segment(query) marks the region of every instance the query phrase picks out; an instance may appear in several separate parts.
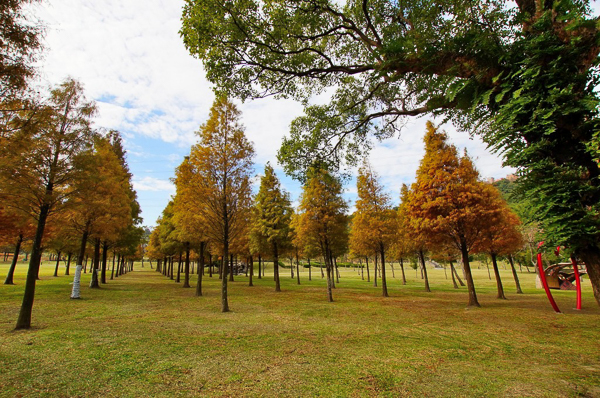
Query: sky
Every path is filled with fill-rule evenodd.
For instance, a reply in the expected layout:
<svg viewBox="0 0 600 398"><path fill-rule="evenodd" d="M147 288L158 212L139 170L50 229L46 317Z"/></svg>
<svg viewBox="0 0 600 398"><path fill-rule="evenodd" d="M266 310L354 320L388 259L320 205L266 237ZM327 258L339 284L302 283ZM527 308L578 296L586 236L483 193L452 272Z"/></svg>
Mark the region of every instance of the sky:
<svg viewBox="0 0 600 398"><path fill-rule="evenodd" d="M123 136L129 165L145 225L153 226L176 189L169 179L174 177L174 171L197 141L196 131L207 119L214 97L210 84L206 79L201 61L189 55L179 35L182 1L172 0L46 0L32 11L46 25L45 50L39 65L41 84L45 87L55 86L68 77L78 80L83 84L87 98L96 100L98 110L95 127L119 130ZM294 101L269 99L237 102L248 137L256 149L255 170L258 175L269 161L273 166L295 205L301 192L301 185L285 175L276 160L276 153L291 121L302 114L302 105ZM370 161L394 203L398 203L401 184L413 182L424 148L422 140L425 130L426 117L409 120L400 136L376 144L370 155ZM450 124L441 128L449 133L450 140L461 151L465 147L483 178L502 178L515 170L503 167L499 157L491 153L479 139L456 131ZM352 180L346 186L345 198L349 201L351 209L356 198L356 184Z"/></svg>

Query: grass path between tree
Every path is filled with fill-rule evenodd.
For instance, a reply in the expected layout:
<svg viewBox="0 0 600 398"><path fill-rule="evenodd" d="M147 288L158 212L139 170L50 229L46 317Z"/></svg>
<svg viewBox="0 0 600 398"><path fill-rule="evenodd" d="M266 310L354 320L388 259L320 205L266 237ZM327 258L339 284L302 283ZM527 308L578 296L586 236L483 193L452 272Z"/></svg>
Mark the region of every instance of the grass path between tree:
<svg viewBox="0 0 600 398"><path fill-rule="evenodd" d="M380 298L381 290L362 280L354 270L342 270L342 279L334 293L335 303L327 303L325 283L315 269L312 283L302 271L302 286L297 286L287 270L282 271L282 293L275 293L271 274L248 288L246 277L239 276L229 289L232 313L220 314L218 278L205 278L205 297L194 297L194 289L186 289L145 266L127 274L96 290L88 289L89 274L83 274L82 300L69 300L72 276L52 277L53 265L44 265L38 282L33 315L34 330L13 332L22 296L26 266L19 264L14 286L0 285L0 397L13 397L268 396L314 396L543 397L600 396L600 309L593 300L589 280L584 283L584 310L575 311L575 292L555 292L555 297L564 314L553 314L542 290L535 289L534 274L520 273L525 295L516 295L509 271L502 270L508 300L495 300L495 287L484 269L475 269L475 281L482 308L466 310L467 289L454 290L441 269L429 270L433 293L424 293L421 281L412 269L407 273L408 285L404 286L388 272L390 298ZM5 277L8 264L0 264L0 276Z"/></svg>

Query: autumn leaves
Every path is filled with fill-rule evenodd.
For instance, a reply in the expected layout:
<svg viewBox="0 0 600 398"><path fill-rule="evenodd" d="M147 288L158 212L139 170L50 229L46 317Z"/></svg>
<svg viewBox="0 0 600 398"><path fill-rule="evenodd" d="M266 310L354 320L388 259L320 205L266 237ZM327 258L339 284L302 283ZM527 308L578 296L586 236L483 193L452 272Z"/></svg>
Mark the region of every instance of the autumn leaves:
<svg viewBox="0 0 600 398"><path fill-rule="evenodd" d="M358 196L355 214L347 215L348 205L342 196L342 183L332 172L316 166L309 168L303 177L305 182L297 210L292 209L289 195L282 187L271 165L266 165L257 194L253 197L251 184L254 150L244 134L238 109L226 99L218 98L212 107L208 121L198 131L200 141L176 170L177 195L165 210L150 240L147 253L157 259L165 259L185 250L188 259L190 247L197 254L199 265L196 295L202 295L202 277L206 252L217 258L221 283L221 311L229 311L228 280L233 280L232 271L243 269L253 274L254 259L259 258L259 275L263 259L272 259L275 290L280 291L280 258L295 259L296 275L299 283L299 263L302 258L311 272L311 258L325 265L328 301L333 301L333 289L339 277L337 262L348 254L359 260L375 257L380 265L374 276L381 275L382 296L388 297L386 266L391 258L402 263L405 258L414 257L421 259L427 289L425 254L442 255L453 261L460 259L469 291L469 305L478 306L474 283L470 272L469 255L476 252L487 252L494 258L518 250L521 244L517 218L510 211L495 188L479 181L479 176L468 155L459 156L455 147L447 143L447 136L428 123L425 139L426 154L417 173L416 182L409 188L403 187L400 208L394 209L390 198L367 163L360 168L357 180ZM184 287L189 285L189 266L186 260ZM503 297L501 281L497 276L499 297ZM292 262L291 274L294 279L294 266Z"/></svg>

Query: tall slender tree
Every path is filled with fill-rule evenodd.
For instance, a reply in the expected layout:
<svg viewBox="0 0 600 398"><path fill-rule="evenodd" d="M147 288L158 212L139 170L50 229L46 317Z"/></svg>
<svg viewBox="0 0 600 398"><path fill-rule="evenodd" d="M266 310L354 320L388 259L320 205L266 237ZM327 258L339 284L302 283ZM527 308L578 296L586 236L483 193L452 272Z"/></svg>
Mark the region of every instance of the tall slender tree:
<svg viewBox="0 0 600 398"><path fill-rule="evenodd" d="M300 199L299 212L299 223L298 234L313 239L318 242L326 265L328 301L333 302L333 295L332 291L334 274L334 265L333 261L336 248L347 246L348 234L347 226L348 220L346 213L348 206L342 197L342 183L325 170L317 168L310 171Z"/></svg>
<svg viewBox="0 0 600 398"><path fill-rule="evenodd" d="M190 161L194 174L200 177L196 181L202 204L197 210L206 223L206 231L211 240L220 247L223 260L223 273L221 289L221 312L229 312L229 306L227 288L227 260L230 254L229 246L232 240L242 233L245 219L243 213L251 206L251 178L253 170L254 148L245 136L243 126L240 121L240 112L234 104L223 97L218 97L210 110L209 120L199 128L200 142L191 149Z"/></svg>
<svg viewBox="0 0 600 398"><path fill-rule="evenodd" d="M253 221L256 229L263 236L270 247L274 262L275 290L281 292L279 273L279 257L284 249L288 249L291 244L290 235L290 225L293 212L288 193L283 190L272 166L268 162L265 167L264 174L261 178L259 190L255 198L255 214L257 214Z"/></svg>
<svg viewBox="0 0 600 398"><path fill-rule="evenodd" d="M397 237L398 228L397 213L393 210L389 195L384 192L376 174L372 170L369 164L365 162L359 170L359 174L357 178L357 185L358 199L356 203L356 211L352 220L351 241L362 240L367 246L372 248L373 252L378 254L381 261L381 274L382 296L388 297L385 262L386 253Z"/></svg>

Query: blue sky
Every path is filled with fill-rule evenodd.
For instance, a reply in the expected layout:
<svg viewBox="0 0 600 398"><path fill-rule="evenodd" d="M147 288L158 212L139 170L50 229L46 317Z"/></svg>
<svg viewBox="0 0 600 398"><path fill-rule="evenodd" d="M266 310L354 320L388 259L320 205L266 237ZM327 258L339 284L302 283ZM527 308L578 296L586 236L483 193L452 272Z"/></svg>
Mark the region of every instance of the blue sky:
<svg viewBox="0 0 600 398"><path fill-rule="evenodd" d="M47 27L44 56L40 63L41 86L48 87L57 84L69 76L82 81L88 97L96 100L99 111L96 121L97 127L120 130L124 137L128 160L145 225L153 225L175 190L169 179L174 176L174 170L196 141L195 131L206 121L214 97L210 85L205 78L201 62L187 53L178 34L183 1L167 0L95 0L46 0L43 4L34 6L33 12ZM247 135L256 148L256 170L259 174L268 160L275 166L283 185L297 201L301 186L284 175L274 159L282 138L287 133L290 121L302 113L302 106L294 101L268 98L239 104ZM397 203L401 184L412 182L420 159L424 153L422 139L426 118L409 120L401 136L376 145L370 157L373 168L378 173L393 199ZM481 141L457 132L450 126L443 126L449 133L452 142L460 148L467 148L482 176L500 178L513 171L502 167L498 157L488 152ZM347 185L346 197L353 206L356 188L352 182Z"/></svg>

